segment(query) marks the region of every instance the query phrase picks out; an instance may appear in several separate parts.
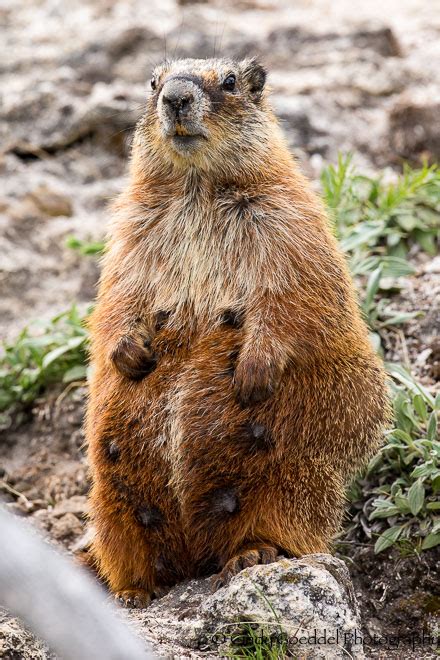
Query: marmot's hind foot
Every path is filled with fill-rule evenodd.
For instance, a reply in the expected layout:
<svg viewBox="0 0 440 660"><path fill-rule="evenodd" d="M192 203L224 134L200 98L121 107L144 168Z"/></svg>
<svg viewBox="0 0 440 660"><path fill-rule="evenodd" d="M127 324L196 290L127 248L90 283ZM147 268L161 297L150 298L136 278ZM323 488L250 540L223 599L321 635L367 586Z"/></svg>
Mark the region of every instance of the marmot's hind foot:
<svg viewBox="0 0 440 660"><path fill-rule="evenodd" d="M224 586L229 582L231 578L238 574L243 569L254 566L258 564L268 564L277 561L278 549L273 546L260 543L256 543L245 546L225 564L221 572L211 577L211 587L213 592Z"/></svg>
<svg viewBox="0 0 440 660"><path fill-rule="evenodd" d="M126 589L117 591L114 595L116 603L125 608L129 608L142 609L148 607L151 601L151 594L147 591L143 589Z"/></svg>

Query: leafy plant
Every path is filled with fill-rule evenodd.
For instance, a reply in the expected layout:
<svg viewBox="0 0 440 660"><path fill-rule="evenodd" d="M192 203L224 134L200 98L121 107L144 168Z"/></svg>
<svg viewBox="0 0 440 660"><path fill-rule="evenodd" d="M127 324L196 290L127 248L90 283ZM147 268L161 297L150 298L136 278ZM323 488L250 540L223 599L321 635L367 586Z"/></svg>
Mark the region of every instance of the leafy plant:
<svg viewBox="0 0 440 660"><path fill-rule="evenodd" d="M331 212L339 242L348 259L351 272L355 279L361 278L361 307L372 334L372 339L377 349L381 346L380 331L384 328L402 324L417 316L417 312L398 312L391 307L387 294L391 287L398 290L395 279L414 273L414 268L405 258L409 247L417 243L424 250L434 255L440 236L440 170L435 165L417 170L405 167L404 172L395 183L385 184L381 177L370 177L358 174L352 165L352 157L339 155L337 166L330 165L322 171L321 181L324 197Z"/></svg>
<svg viewBox="0 0 440 660"><path fill-rule="evenodd" d="M369 177L356 173L350 157L340 156L336 166L329 165L322 173L322 184L324 196L331 211L340 245L347 255L352 274L361 283L361 307L372 333L372 338L379 351L381 342L380 333L383 328L404 323L417 316L417 312L398 312L391 307L388 292L396 287L396 278L413 273L413 267L404 259L413 244L434 255L440 234L440 169L436 166L413 170L407 167L395 183L386 184L381 177ZM440 543L440 506L440 446L437 435L437 417L440 404L399 365L387 365L393 379L392 390L396 426L388 435L386 444L370 464L364 478L356 481L351 488L351 498L355 512L353 532L358 535L362 529L369 538L376 538L375 551L380 552L394 544L410 546L419 551Z"/></svg>
<svg viewBox="0 0 440 660"><path fill-rule="evenodd" d="M435 255L440 237L440 170L437 165L427 166L415 170L405 165L403 174L393 183L385 183L382 177L373 177L357 174L352 165L352 157L339 155L337 166L330 165L323 170L321 180L324 198L333 215L336 229L343 250L349 254L352 262L352 271L357 275L358 263L369 257L369 270L374 270L378 264L377 258L385 256L404 259L410 247L416 243L428 254ZM390 261L391 271L397 262Z"/></svg>
<svg viewBox="0 0 440 660"><path fill-rule="evenodd" d="M354 506L359 509L354 519L356 527L363 529L370 538L376 538L374 550L378 553L397 543L409 545L416 551L426 550L440 544L440 440L438 432L438 417L440 409L440 394L434 399L428 390L412 379L408 372L398 365L387 365L388 371L393 378L392 388L395 426L388 434L386 444L370 463L364 477L357 482L354 495Z"/></svg>
<svg viewBox="0 0 440 660"><path fill-rule="evenodd" d="M84 256L98 256L102 254L105 248L105 241L84 241L74 236L69 236L66 241L66 246L71 249L75 250Z"/></svg>
<svg viewBox="0 0 440 660"><path fill-rule="evenodd" d="M0 426L7 426L10 420L10 415L17 406L30 404L49 384L56 382L68 383L85 379L88 341L88 334L84 324L84 318L74 304L68 311L58 315L46 323L35 323L24 329L13 343L3 343L3 353L0 357L0 413Z"/></svg>

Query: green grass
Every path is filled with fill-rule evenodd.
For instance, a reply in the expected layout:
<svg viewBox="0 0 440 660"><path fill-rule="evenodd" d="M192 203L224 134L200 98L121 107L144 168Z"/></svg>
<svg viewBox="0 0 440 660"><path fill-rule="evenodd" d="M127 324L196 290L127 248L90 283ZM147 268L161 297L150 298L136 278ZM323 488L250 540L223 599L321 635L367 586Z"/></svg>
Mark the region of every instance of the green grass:
<svg viewBox="0 0 440 660"><path fill-rule="evenodd" d="M242 659L267 660L282 660L287 657L293 657L288 653L287 636L280 632L273 634L263 626L243 623L240 632L232 636L232 642L230 650L225 652L224 657L230 658L234 660Z"/></svg>
<svg viewBox="0 0 440 660"><path fill-rule="evenodd" d="M438 250L440 231L440 169L434 166L413 170L407 167L395 183L386 183L383 178L361 175L354 169L350 156L340 156L336 165L325 168L321 179L324 198L330 211L336 233L360 293L360 304L377 350L381 350L383 331L392 326L401 325L418 314L395 310L391 305L391 295L399 290L399 277L411 275L415 270L408 260L408 251L418 249L432 255ZM353 525L359 530L368 525L378 553L396 543L419 552L440 542L440 455L437 422L440 405L398 365L389 365L395 418L394 428L388 433L386 445L372 461L365 475L354 483L350 491L351 501L356 514ZM14 342L6 344L0 360L0 427L5 427L51 385L85 380L88 338L83 316L74 307L45 324L36 324L24 329ZM70 236L67 245L81 254L95 256L103 253L103 242L85 242ZM259 650L249 630L250 642L257 654L244 657L271 657L267 648Z"/></svg>
<svg viewBox="0 0 440 660"><path fill-rule="evenodd" d="M288 648L288 636L284 630L278 613L269 599L259 586L254 582L255 589L260 599L271 615L273 621L264 623L256 623L248 621L242 622L235 627L235 631L231 636L229 647L224 656L236 660L243 658L253 658L257 660L282 660L287 657L293 657Z"/></svg>

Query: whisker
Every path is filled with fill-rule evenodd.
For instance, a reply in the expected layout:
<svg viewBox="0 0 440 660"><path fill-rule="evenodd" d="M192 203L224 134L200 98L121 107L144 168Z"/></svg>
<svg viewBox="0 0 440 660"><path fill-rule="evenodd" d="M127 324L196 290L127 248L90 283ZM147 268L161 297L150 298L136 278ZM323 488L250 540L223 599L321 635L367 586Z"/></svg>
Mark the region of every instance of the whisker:
<svg viewBox="0 0 440 660"><path fill-rule="evenodd" d="M182 17L181 22L179 27L179 31L176 45L174 51L173 55L173 59L175 59L178 48L180 44L180 41L185 18L184 15L184 10L182 10Z"/></svg>
<svg viewBox="0 0 440 660"><path fill-rule="evenodd" d="M162 35L162 37L164 45L164 58L166 62L168 56L167 55L167 40L165 32L163 30Z"/></svg>
<svg viewBox="0 0 440 660"><path fill-rule="evenodd" d="M114 138L123 133L134 131L136 127L136 124L132 125L134 126L127 127L115 132L111 134L110 135L110 139Z"/></svg>
<svg viewBox="0 0 440 660"><path fill-rule="evenodd" d="M222 31L221 33L220 40L220 44L219 48L220 50L220 54L222 51L222 43L225 30L226 24L227 19L225 19L223 23Z"/></svg>
<svg viewBox="0 0 440 660"><path fill-rule="evenodd" d="M217 13L215 29L214 36L214 40L213 55L214 60L216 56L216 45L217 39L218 21L218 13Z"/></svg>

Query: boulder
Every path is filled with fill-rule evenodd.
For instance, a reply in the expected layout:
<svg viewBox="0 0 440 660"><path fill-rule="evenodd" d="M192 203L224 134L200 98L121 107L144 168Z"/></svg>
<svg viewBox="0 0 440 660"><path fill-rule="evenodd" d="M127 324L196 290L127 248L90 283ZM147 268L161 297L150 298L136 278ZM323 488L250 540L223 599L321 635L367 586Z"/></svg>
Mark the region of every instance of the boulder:
<svg viewBox="0 0 440 660"><path fill-rule="evenodd" d="M314 659L363 658L358 607L347 568L342 561L329 555L315 554L296 560L283 558L273 564L257 566L243 570L225 587L211 594L208 580L191 581L177 586L161 599L154 601L148 609L141 611L132 610L130 617L138 624L141 634L154 644L158 653L173 657L216 657L246 649L250 658L258 652L268 653L270 649Z"/></svg>

